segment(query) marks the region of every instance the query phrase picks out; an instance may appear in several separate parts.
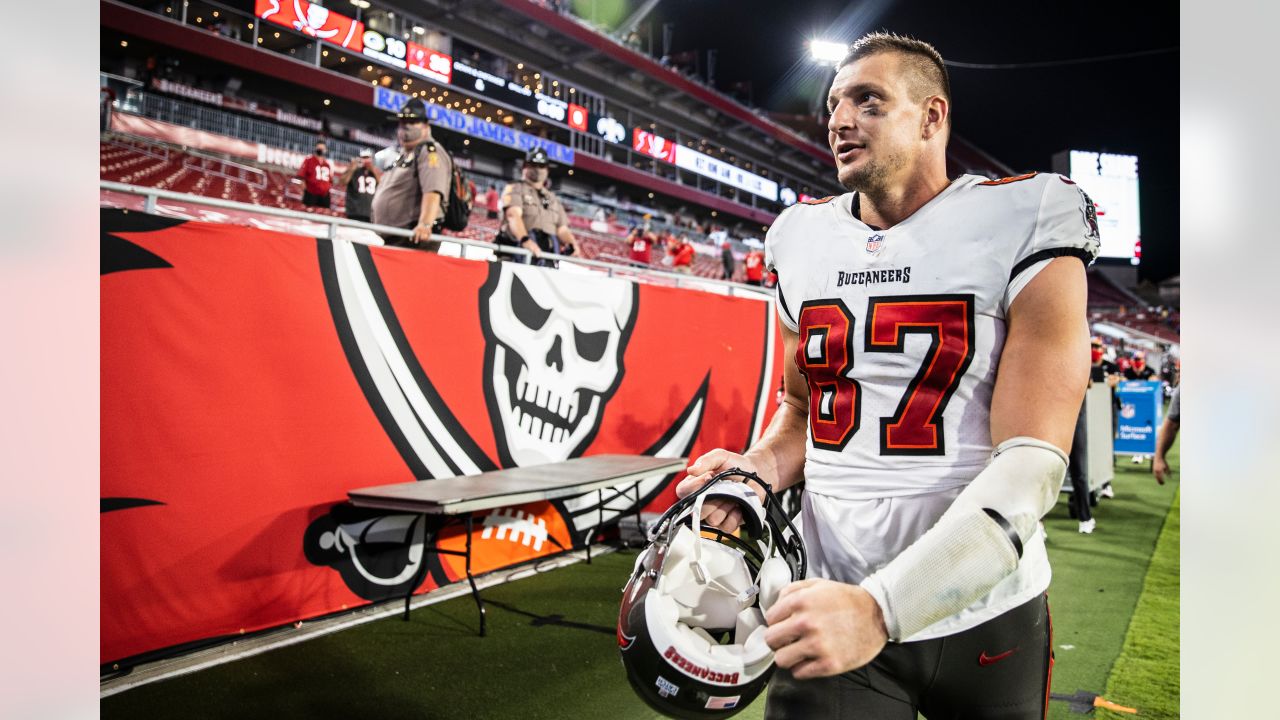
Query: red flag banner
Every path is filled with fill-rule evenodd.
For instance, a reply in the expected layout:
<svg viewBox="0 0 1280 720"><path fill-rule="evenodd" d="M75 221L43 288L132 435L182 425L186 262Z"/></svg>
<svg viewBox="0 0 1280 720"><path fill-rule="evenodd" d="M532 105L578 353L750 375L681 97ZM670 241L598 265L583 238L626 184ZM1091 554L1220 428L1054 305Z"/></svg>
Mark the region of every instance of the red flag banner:
<svg viewBox="0 0 1280 720"><path fill-rule="evenodd" d="M439 586L462 576L460 562L422 552L426 529L419 515L355 509L345 502L348 489L395 482L422 481L603 453L696 456L717 446L741 451L774 411L783 353L771 302L507 263L487 263L227 225L182 221L104 208L101 244L101 660L126 664L195 641L235 636ZM473 567L478 573L581 546L599 518L596 493L476 514ZM641 505L662 510L674 498L672 476L643 483ZM441 547L460 547L466 539L460 527L440 533ZM615 502L605 519L631 509Z"/></svg>

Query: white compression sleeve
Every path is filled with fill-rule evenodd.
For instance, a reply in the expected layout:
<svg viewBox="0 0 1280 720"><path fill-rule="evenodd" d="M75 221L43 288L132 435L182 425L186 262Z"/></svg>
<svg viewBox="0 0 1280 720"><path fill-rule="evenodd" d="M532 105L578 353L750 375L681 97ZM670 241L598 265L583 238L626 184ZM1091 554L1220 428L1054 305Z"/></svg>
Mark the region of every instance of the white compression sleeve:
<svg viewBox="0 0 1280 720"><path fill-rule="evenodd" d="M1068 460L1066 454L1049 443L1027 437L1016 437L1002 443L993 453L991 462L960 494L935 525L889 563L860 584L876 599L882 610L891 641L900 641L973 604L1017 568L1024 542L1035 532L1039 519L1052 508L1062 485Z"/></svg>

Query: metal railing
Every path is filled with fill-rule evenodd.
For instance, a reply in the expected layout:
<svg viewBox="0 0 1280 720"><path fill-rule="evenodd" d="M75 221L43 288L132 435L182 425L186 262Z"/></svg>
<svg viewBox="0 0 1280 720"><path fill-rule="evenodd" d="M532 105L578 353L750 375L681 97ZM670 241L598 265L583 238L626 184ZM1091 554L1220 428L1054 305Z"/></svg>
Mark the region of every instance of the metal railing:
<svg viewBox="0 0 1280 720"><path fill-rule="evenodd" d="M100 181L100 189L144 197L144 212L158 215L158 201L164 199L173 200L216 208L235 210L261 215L285 218L324 226L327 239L337 239L338 227L344 227L370 231L378 235L411 238L413 234L411 230L324 215L176 192L109 181ZM651 269L644 269L595 260L543 252L541 257L567 264L603 272L610 277L615 276L654 281L679 287L718 291L726 295L767 299L773 297L770 290L733 282ZM465 249L459 256L466 258L465 247L482 248L499 255L517 256L519 262L528 262L532 255L527 249L452 236L433 234L431 240L460 245Z"/></svg>

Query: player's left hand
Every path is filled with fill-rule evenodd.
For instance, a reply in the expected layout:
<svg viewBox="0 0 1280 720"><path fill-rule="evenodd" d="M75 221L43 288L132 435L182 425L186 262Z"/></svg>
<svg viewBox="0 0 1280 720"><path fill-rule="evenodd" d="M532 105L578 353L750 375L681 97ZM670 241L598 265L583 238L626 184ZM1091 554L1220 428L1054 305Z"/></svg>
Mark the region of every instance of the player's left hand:
<svg viewBox="0 0 1280 720"><path fill-rule="evenodd" d="M430 239L431 233L431 229L429 226L419 223L413 229L412 243L417 244L426 242Z"/></svg>
<svg viewBox="0 0 1280 720"><path fill-rule="evenodd" d="M864 666L876 657L887 643L888 635L878 602L860 586L824 579L807 579L788 584L767 614L766 642L775 652L775 663L791 672L796 679L805 679L832 676Z"/></svg>

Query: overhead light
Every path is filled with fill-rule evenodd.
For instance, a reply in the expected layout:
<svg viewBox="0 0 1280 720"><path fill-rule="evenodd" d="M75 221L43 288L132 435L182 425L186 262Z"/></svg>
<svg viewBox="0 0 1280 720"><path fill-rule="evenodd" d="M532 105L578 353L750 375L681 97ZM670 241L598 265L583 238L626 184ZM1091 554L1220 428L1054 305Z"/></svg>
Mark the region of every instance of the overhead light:
<svg viewBox="0 0 1280 720"><path fill-rule="evenodd" d="M416 25L412 27L413 34L422 35L426 33L425 28Z"/></svg>
<svg viewBox="0 0 1280 720"><path fill-rule="evenodd" d="M128 43L126 40L122 40L120 43L121 48L122 47L128 47Z"/></svg>
<svg viewBox="0 0 1280 720"><path fill-rule="evenodd" d="M273 34L274 38L278 39L280 37L280 33L278 32L274 32Z"/></svg>
<svg viewBox="0 0 1280 720"><path fill-rule="evenodd" d="M322 56L325 57L326 57L329 55L329 51L327 50L323 50L322 52Z"/></svg>
<svg viewBox="0 0 1280 720"><path fill-rule="evenodd" d="M524 64L522 63L518 63L517 65L517 69L522 69L524 68Z"/></svg>
<svg viewBox="0 0 1280 720"><path fill-rule="evenodd" d="M712 217L716 217L717 215L717 211L713 210L710 213Z"/></svg>
<svg viewBox="0 0 1280 720"><path fill-rule="evenodd" d="M323 103L325 106L329 106L331 104L331 100L327 98L325 99L324 99Z"/></svg>
<svg viewBox="0 0 1280 720"><path fill-rule="evenodd" d="M573 169L569 169L567 172L568 175L572 176L574 173Z"/></svg>
<svg viewBox="0 0 1280 720"><path fill-rule="evenodd" d="M350 4L356 7L363 9L369 9L372 5L366 0L350 0Z"/></svg>
<svg viewBox="0 0 1280 720"><path fill-rule="evenodd" d="M843 43L811 39L808 43L811 57L814 61L822 63L838 63L848 54L849 46Z"/></svg>
<svg viewBox="0 0 1280 720"><path fill-rule="evenodd" d="M216 10L215 9L212 13L212 17L216 18L219 17L219 12Z"/></svg>
<svg viewBox="0 0 1280 720"><path fill-rule="evenodd" d="M463 144L465 145L469 145L470 141L469 139L464 139Z"/></svg>

